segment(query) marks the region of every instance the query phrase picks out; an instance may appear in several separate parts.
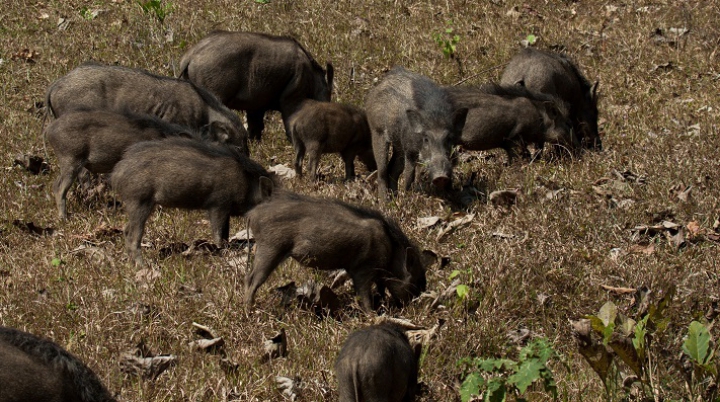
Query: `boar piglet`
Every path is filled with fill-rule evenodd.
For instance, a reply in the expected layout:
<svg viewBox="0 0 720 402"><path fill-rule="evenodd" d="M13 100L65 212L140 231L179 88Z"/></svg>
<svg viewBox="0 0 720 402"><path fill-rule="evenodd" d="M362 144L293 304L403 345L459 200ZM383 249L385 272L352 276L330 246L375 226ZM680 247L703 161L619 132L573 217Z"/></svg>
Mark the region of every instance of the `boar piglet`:
<svg viewBox="0 0 720 402"><path fill-rule="evenodd" d="M330 101L334 71L331 63L327 63L327 70L323 69L303 46L293 38L259 33L242 32L214 31L190 48L183 56L180 63L180 77L205 88L214 94L229 108L246 111L250 138L260 140L264 125L264 113L269 110L280 111L288 138L290 138L289 118L304 99L311 99L325 102Z"/></svg>
<svg viewBox="0 0 720 402"><path fill-rule="evenodd" d="M418 366L418 359L410 345L407 337L400 326L389 323L384 323L360 329L354 332L349 336L342 348L335 364L335 372L338 383L339 402L408 402L414 400L417 386Z"/></svg>
<svg viewBox="0 0 720 402"><path fill-rule="evenodd" d="M227 136L226 143L239 147L245 154L249 156L248 135L238 115L226 107L209 91L184 80L156 75L144 70L117 66L110 66L94 63L86 63L77 67L51 84L46 93L46 105L49 114L57 118L70 111L80 109L98 109L154 115L168 122L185 126L198 130L213 123L218 129L222 128Z"/></svg>
<svg viewBox="0 0 720 402"><path fill-rule="evenodd" d="M550 95L530 91L523 87L489 84L479 87L445 87L456 108L469 108L467 119L458 143L465 149L478 151L502 148L507 152L509 165L515 155L514 147L522 146L523 154L527 154L526 144L534 143L537 149L543 149L545 143L559 144L572 149L579 144L573 132L567 108L564 102Z"/></svg>
<svg viewBox="0 0 720 402"><path fill-rule="evenodd" d="M568 104L574 130L583 148L602 150L602 143L598 130L598 99L597 94L598 82L591 84L572 60L564 54L531 48L525 48L510 60L502 75L500 83L504 85L517 85L524 86L531 90L556 96Z"/></svg>
<svg viewBox="0 0 720 402"><path fill-rule="evenodd" d="M86 169L92 173L110 173L116 164L121 160L123 153L129 146L138 142L156 140L173 136L192 138L199 141L204 140L223 142L228 139L224 131L217 132L215 123L204 126L199 132L191 128L166 122L154 116L134 114L129 112L121 113L103 110L75 110L64 114L49 124L45 129L44 135L48 140L57 157L61 173L53 184L53 191L60 218L67 219L66 197L69 189L82 169Z"/></svg>
<svg viewBox="0 0 720 402"><path fill-rule="evenodd" d="M196 141L182 138L169 138L162 140L137 143L127 149L121 161L116 165L111 178L112 186L123 202L128 218L125 234L126 244L130 257L137 265L142 263L140 246L146 222L155 205L174 208L207 210L214 241L220 246L228 239L230 217L242 215L271 195L274 185L268 172L260 165L233 148L222 145Z"/></svg>
<svg viewBox="0 0 720 402"><path fill-rule="evenodd" d="M376 166L372 150L370 131L364 111L351 105L329 102L320 102L312 100L304 100L290 119L290 135L295 151L295 158L294 167L298 176L302 176L302 163L304 156L308 155L308 167L312 181L317 179L317 169L322 154L333 153L340 153L345 166L345 179L349 180L355 177L354 161L357 155L369 170L375 170Z"/></svg>
<svg viewBox="0 0 720 402"><path fill-rule="evenodd" d="M408 191L415 178L416 164L421 163L425 166L434 185L441 189L447 189L451 184L452 178L451 151L462 130L468 110L462 109L454 110L445 91L428 78L408 71L401 67L395 67L383 77L382 81L369 92L365 101L366 112L372 135L372 145L378 169L378 191L381 199L386 199L388 187L392 190L396 190L400 171L400 164L404 164L403 171L404 188ZM388 159L390 146L392 146L392 157Z"/></svg>
<svg viewBox="0 0 720 402"><path fill-rule="evenodd" d="M111 402L115 400L94 372L77 358L55 343L16 329L0 326L0 402Z"/></svg>
<svg viewBox="0 0 720 402"><path fill-rule="evenodd" d="M431 257L420 252L395 223L373 210L352 206L339 201L310 198L287 192L275 193L271 199L258 206L248 213L249 226L256 239L256 251L252 270L246 275L245 304L252 305L257 290L282 261L289 257L306 266L322 270L345 269L354 284L354 288L364 310L373 310L372 286L374 282L382 296L386 286L396 303L404 303L419 295L426 287L425 269Z"/></svg>

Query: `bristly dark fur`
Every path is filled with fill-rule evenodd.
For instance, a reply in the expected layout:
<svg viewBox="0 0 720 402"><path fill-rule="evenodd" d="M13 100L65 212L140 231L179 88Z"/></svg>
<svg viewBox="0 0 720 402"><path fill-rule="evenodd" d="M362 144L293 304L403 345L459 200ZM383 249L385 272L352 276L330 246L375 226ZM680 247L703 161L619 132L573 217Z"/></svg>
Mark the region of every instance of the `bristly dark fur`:
<svg viewBox="0 0 720 402"><path fill-rule="evenodd" d="M561 63L569 67L574 75L578 80L580 82L583 93L589 92L592 86L592 84L580 71L577 65L573 59L565 53L561 53L540 49L535 49L544 54L557 60Z"/></svg>
<svg viewBox="0 0 720 402"><path fill-rule="evenodd" d="M0 327L0 342L11 345L45 365L52 366L55 370L60 371L65 379L73 383L78 394L83 402L111 402L115 400L94 372L77 358L52 341L43 339L29 333L6 327Z"/></svg>

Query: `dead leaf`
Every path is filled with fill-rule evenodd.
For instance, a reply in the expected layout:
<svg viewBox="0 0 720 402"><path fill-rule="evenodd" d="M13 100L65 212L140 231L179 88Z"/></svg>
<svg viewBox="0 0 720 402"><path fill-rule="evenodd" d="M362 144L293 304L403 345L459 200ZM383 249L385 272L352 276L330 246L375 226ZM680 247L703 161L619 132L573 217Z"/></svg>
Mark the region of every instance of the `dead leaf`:
<svg viewBox="0 0 720 402"><path fill-rule="evenodd" d="M614 287L607 285L600 285L602 288L610 292L622 295L625 294L632 294L636 293L637 289L633 288L621 287Z"/></svg>
<svg viewBox="0 0 720 402"><path fill-rule="evenodd" d="M212 339L216 338L216 337L213 332L210 328L201 324L194 322L192 322L191 326L195 329L195 333L205 339Z"/></svg>
<svg viewBox="0 0 720 402"><path fill-rule="evenodd" d="M530 337L531 331L525 328L520 328L516 330L508 331L506 335L513 343L521 345L525 344Z"/></svg>
<svg viewBox="0 0 720 402"><path fill-rule="evenodd" d="M696 221L692 221L688 223L685 226L688 231L690 237L696 237L700 235L702 230L698 222Z"/></svg>
<svg viewBox="0 0 720 402"><path fill-rule="evenodd" d="M488 199L491 204L496 207L509 208L516 203L518 195L519 190L515 189L511 189L509 190L497 190L490 193Z"/></svg>
<svg viewBox="0 0 720 402"><path fill-rule="evenodd" d="M513 7L509 9L506 13L506 16L510 17L514 19L519 19L521 16L522 15L519 10L519 6L513 6Z"/></svg>
<svg viewBox="0 0 720 402"><path fill-rule="evenodd" d="M332 289L327 286L310 281L298 288L297 287L296 297L299 302L300 306L314 310L317 315L321 316L328 313L333 316L340 311L340 302L338 297Z"/></svg>
<svg viewBox="0 0 720 402"><path fill-rule="evenodd" d="M343 285L349 280L351 279L347 271L343 270L338 270L334 272L333 280L330 287L331 289L335 289Z"/></svg>
<svg viewBox="0 0 720 402"><path fill-rule="evenodd" d="M655 250L655 247L653 243L649 243L651 244L643 245L637 244L632 246L628 248L628 253L633 253L649 255L653 254Z"/></svg>
<svg viewBox="0 0 720 402"><path fill-rule="evenodd" d="M424 229L433 227L441 221L441 218L436 216L429 216L431 217L417 218L417 228L420 229Z"/></svg>
<svg viewBox="0 0 720 402"><path fill-rule="evenodd" d="M46 174L50 172L50 168L47 162L45 162L43 158L39 156L26 154L18 156L14 159L14 165L21 166L27 171L33 174L33 175Z"/></svg>
<svg viewBox="0 0 720 402"><path fill-rule="evenodd" d="M670 188L669 193L671 195L671 199L682 202L687 202L691 196L692 185L686 186L682 183L679 183Z"/></svg>
<svg viewBox="0 0 720 402"><path fill-rule="evenodd" d="M673 69L674 69L675 66L671 60L666 63L655 65L655 66L652 71L662 71L667 72Z"/></svg>
<svg viewBox="0 0 720 402"><path fill-rule="evenodd" d="M283 395L290 398L291 401L295 401L298 400L298 396L300 391L299 387L300 379L296 377L297 378L292 379L288 377L280 376L276 376L275 380L278 387L282 392Z"/></svg>
<svg viewBox="0 0 720 402"><path fill-rule="evenodd" d="M156 280L162 276L161 271L153 268L145 268L137 271L135 277L135 281L140 288L149 288Z"/></svg>
<svg viewBox="0 0 720 402"><path fill-rule="evenodd" d="M50 236L54 233L54 229L50 227L43 227L37 226L32 222L25 222L21 220L17 219L12 222L14 226L29 233L33 235L40 236Z"/></svg>
<svg viewBox="0 0 720 402"><path fill-rule="evenodd" d="M272 166L268 169L269 172L274 173L279 176L286 179L292 179L296 177L296 174L295 170L283 164L280 164Z"/></svg>
<svg viewBox="0 0 720 402"><path fill-rule="evenodd" d="M34 63L36 62L35 58L39 56L39 52L27 48L23 48L11 56L11 60L20 60L24 61L28 63Z"/></svg>
<svg viewBox="0 0 720 402"><path fill-rule="evenodd" d="M456 293L457 286L461 284L460 278L455 278L451 283L442 293L436 295L436 296L428 308L431 310L433 310L440 306L442 302L454 296ZM431 291L430 295L434 294Z"/></svg>
<svg viewBox="0 0 720 402"><path fill-rule="evenodd" d="M239 231L228 240L230 241L237 240L241 241L245 241L254 240L254 236L252 232L249 228L245 228L247 229L242 229Z"/></svg>
<svg viewBox="0 0 720 402"><path fill-rule="evenodd" d="M672 231L668 231L665 233L667 238L669 242L674 248L678 249L685 245L686 241L683 228L681 228L674 233Z"/></svg>
<svg viewBox="0 0 720 402"><path fill-rule="evenodd" d="M217 338L209 339L201 339L193 341L188 343L188 346L193 350L197 351L201 351L207 353L225 355L224 347L225 343L222 337Z"/></svg>
<svg viewBox="0 0 720 402"><path fill-rule="evenodd" d="M460 228L472 222L476 214L468 214L464 216L449 223L442 229L441 229L436 237L436 241L440 241L447 235L455 230Z"/></svg>
<svg viewBox="0 0 720 402"><path fill-rule="evenodd" d="M263 346L265 355L263 356L262 361L266 361L277 358L287 356L287 338L285 330L281 328L280 332L273 337L265 341Z"/></svg>
<svg viewBox="0 0 720 402"><path fill-rule="evenodd" d="M413 329L405 330L407 336L410 344L412 348L416 351L416 356L420 356L419 352L423 346L428 347L433 339L435 339L439 330L445 323L445 319L438 319L437 323L433 327L429 329Z"/></svg>
<svg viewBox="0 0 720 402"><path fill-rule="evenodd" d="M120 360L121 371L133 375L139 375L146 378L155 379L163 372L176 364L177 358L173 355L153 355L142 341L135 348L125 352L121 355Z"/></svg>
<svg viewBox="0 0 720 402"><path fill-rule="evenodd" d="M580 352L586 360L600 377L602 381L605 381L608 375L613 358L611 354L604 345L593 340L591 334L591 325L590 320L584 319L576 321L570 321L573 328L573 334L576 340Z"/></svg>
<svg viewBox="0 0 720 402"><path fill-rule="evenodd" d="M64 18L60 17L58 20L56 25L58 30L62 31L67 30L67 29L69 25L70 21Z"/></svg>

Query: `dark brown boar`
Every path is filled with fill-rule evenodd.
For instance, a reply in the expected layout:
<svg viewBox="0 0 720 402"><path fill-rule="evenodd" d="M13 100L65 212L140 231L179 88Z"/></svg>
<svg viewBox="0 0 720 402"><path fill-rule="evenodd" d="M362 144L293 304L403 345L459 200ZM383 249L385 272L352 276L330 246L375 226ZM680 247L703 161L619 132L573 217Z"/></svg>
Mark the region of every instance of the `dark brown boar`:
<svg viewBox="0 0 720 402"><path fill-rule="evenodd" d="M591 84L572 60L567 56L563 54L531 48L525 48L512 58L502 75L500 83L504 85L521 85L533 91L545 93L558 97L569 105L569 110L573 123L573 130L584 148L602 150L602 143L598 129L598 99L597 94L598 82Z"/></svg>
<svg viewBox="0 0 720 402"><path fill-rule="evenodd" d="M46 127L44 134L55 152L61 172L52 186L59 214L62 219L67 219L66 195L69 189L82 169L86 169L92 173L110 173L122 156L126 148L138 142L161 139L171 136L181 136L201 140L214 140L222 143L228 139L224 131L216 132L214 124L206 125L199 133L193 129L164 121L154 116L99 110L76 110L65 113Z"/></svg>
<svg viewBox="0 0 720 402"><path fill-rule="evenodd" d="M219 130L223 130L228 137L226 143L239 147L243 153L249 156L248 135L238 115L224 106L216 97L206 90L184 80L156 75L144 70L117 66L110 66L94 63L86 63L77 67L51 84L46 93L46 101L47 109L52 116L59 117L72 110L85 109L97 109L153 115L171 123L182 125L198 130L212 123Z"/></svg>
<svg viewBox="0 0 720 402"><path fill-rule="evenodd" d="M368 120L372 134L372 145L378 169L378 191L381 199L386 199L388 188L396 191L400 170L400 164L404 164L403 172L404 188L408 191L415 178L415 170L418 163L424 164L434 185L442 189L449 187L452 181L452 166L450 160L451 151L462 130L468 109L459 109L454 111L445 91L428 78L408 71L401 67L395 67L383 77L382 81L366 95L365 106ZM392 146L392 157L388 159L390 146Z"/></svg>
<svg viewBox="0 0 720 402"><path fill-rule="evenodd" d="M418 371L418 360L402 328L394 324L384 323L357 330L350 335L341 350L335 364L335 372L338 383L339 402L407 402L415 400Z"/></svg>
<svg viewBox="0 0 720 402"><path fill-rule="evenodd" d="M369 312L373 307L371 286L375 283L382 296L386 286L396 303L404 303L419 295L426 287L425 268L429 261L407 237L395 223L372 210L349 205L340 201L311 198L283 192L277 194L248 213L249 226L256 239L255 257L252 270L246 275L245 304L252 305L257 290L282 261L290 256L303 265L322 270L345 269L353 282L356 294L360 297L362 307Z"/></svg>
<svg viewBox="0 0 720 402"><path fill-rule="evenodd" d="M467 119L458 143L466 150L486 150L501 148L507 152L509 165L515 155L515 149L519 146L523 148L523 153L527 153L526 144L535 144L537 149L542 149L545 143L559 144L572 149L580 144L574 135L568 111L564 102L550 95L530 91L523 87L489 84L478 87L445 87L455 108L469 108Z"/></svg>
<svg viewBox="0 0 720 402"><path fill-rule="evenodd" d="M112 186L122 200L128 217L125 233L126 244L130 258L138 265L142 263L140 246L146 221L156 205L174 208L207 210L214 240L219 246L228 239L230 217L242 215L269 196L274 188L268 172L260 165L231 147L181 138L169 138L163 140L142 142L128 147L121 161L114 168L111 179Z"/></svg>
<svg viewBox="0 0 720 402"><path fill-rule="evenodd" d="M84 364L80 360L52 341L41 339L34 335L7 327L0 327L0 402L111 402L115 400L93 371Z"/></svg>
<svg viewBox="0 0 720 402"><path fill-rule="evenodd" d="M295 158L294 167L298 176L302 176L302 163L304 156L308 156L308 167L312 181L317 179L317 170L322 154L333 153L340 153L345 166L345 179L349 180L355 177L354 161L357 155L370 171L376 169L372 148L370 131L364 110L350 105L330 102L320 102L312 100L304 100L290 119L290 135L295 151Z"/></svg>
<svg viewBox="0 0 720 402"><path fill-rule="evenodd" d="M280 111L289 138L289 118L303 100L330 101L334 71L331 63L327 63L327 71L322 68L305 48L293 38L259 33L216 31L211 33L188 50L182 58L180 64L180 77L206 88L217 96L224 104L233 109L246 111L250 138L259 140L264 127L264 113L269 110Z"/></svg>

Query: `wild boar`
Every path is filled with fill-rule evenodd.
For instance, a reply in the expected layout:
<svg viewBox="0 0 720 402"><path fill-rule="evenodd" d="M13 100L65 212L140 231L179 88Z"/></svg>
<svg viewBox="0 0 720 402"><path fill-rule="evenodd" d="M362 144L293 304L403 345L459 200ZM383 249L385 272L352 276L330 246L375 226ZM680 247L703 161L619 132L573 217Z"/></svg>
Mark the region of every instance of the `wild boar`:
<svg viewBox="0 0 720 402"><path fill-rule="evenodd" d="M378 191L381 199L386 199L388 187L396 191L400 165L404 160L403 177L405 190L409 190L415 178L415 169L418 162L424 164L434 185L445 190L451 183L452 178L451 151L463 128L468 109L464 108L454 111L445 91L428 78L408 71L401 67L396 67L385 75L381 82L368 93L365 102L366 113L372 134L372 145L378 169ZM389 146L392 146L392 157L388 160Z"/></svg>
<svg viewBox="0 0 720 402"><path fill-rule="evenodd" d="M142 264L140 246L146 221L156 205L175 208L207 210L214 241L220 246L228 239L230 217L243 215L254 206L270 196L274 187L270 174L261 166L235 149L230 147L182 138L169 138L161 140L137 143L127 149L121 161L116 164L111 177L112 186L123 202L129 220L124 231L129 256L138 265Z"/></svg>
<svg viewBox="0 0 720 402"><path fill-rule="evenodd" d="M246 276L245 285L245 299L247 306L252 304L257 290L286 258L291 257L303 265L322 270L345 269L353 282L355 291L365 312L373 309L372 284L376 284L378 290L383 296L386 286L396 303L404 303L419 295L426 287L425 269L431 260L412 243L395 223L373 210L357 207L335 200L316 199L285 192L276 192L271 199L259 205L247 214L250 228L255 237L256 248L253 266Z"/></svg>
<svg viewBox="0 0 720 402"><path fill-rule="evenodd" d="M0 402L111 402L115 400L94 372L77 358L55 343L16 329L0 326Z"/></svg>
<svg viewBox="0 0 720 402"><path fill-rule="evenodd" d="M569 106L570 115L573 121L573 129L584 148L602 150L602 143L598 130L598 99L597 95L598 81L592 84L587 80L578 67L568 56L558 53L531 48L525 48L512 58L502 75L500 83L504 85L522 85L533 91L546 93L557 97L566 102Z"/></svg>
<svg viewBox="0 0 720 402"><path fill-rule="evenodd" d="M573 148L579 144L573 133L568 110L564 102L550 95L532 92L523 87L489 84L479 87L445 87L455 108L470 108L459 142L465 150L488 150L501 147L507 152L509 165L515 155L514 147L521 146L526 154L526 144L534 143L537 149L542 149L547 142Z"/></svg>
<svg viewBox="0 0 720 402"><path fill-rule="evenodd" d="M264 125L264 113L269 110L280 110L288 139L290 134L288 120L303 99L311 99L325 102L330 101L334 72L332 64L327 62L327 70L323 69L303 46L293 38L258 33L244 32L214 31L190 48L183 56L180 63L180 78L186 79L213 92L228 108L246 111L250 138L260 140Z"/></svg>
<svg viewBox="0 0 720 402"><path fill-rule="evenodd" d="M160 139L172 136L181 136L195 139L223 142L229 140L224 130L217 132L215 123L205 125L199 133L193 129L164 121L155 116L99 110L74 110L64 114L46 126L44 134L55 152L61 172L52 186L60 218L67 219L66 195L69 189L83 168L92 173L110 173L127 148L134 143Z"/></svg>
<svg viewBox="0 0 720 402"><path fill-rule="evenodd" d="M357 330L350 335L341 350L335 364L335 372L338 383L339 402L408 402L414 400L417 386L418 366L418 359L409 343L407 336L399 325L388 323L384 323Z"/></svg>
<svg viewBox="0 0 720 402"><path fill-rule="evenodd" d="M312 100L304 100L290 119L290 135L295 151L295 158L294 167L298 176L302 176L302 163L304 156L308 154L308 167L312 181L317 179L317 169L322 154L331 153L340 153L345 166L345 179L349 180L355 177L354 161L357 155L370 171L376 169L372 148L370 131L364 111L354 106L330 102L320 102Z"/></svg>
<svg viewBox="0 0 720 402"><path fill-rule="evenodd" d="M48 112L56 118L72 110L83 109L98 109L154 115L165 121L199 130L210 124L214 124L217 129L225 131L228 144L239 147L244 154L249 155L247 132L237 114L226 107L208 91L184 80L156 75L144 70L117 66L110 66L94 63L86 63L77 67L51 84L46 93L46 104Z"/></svg>

